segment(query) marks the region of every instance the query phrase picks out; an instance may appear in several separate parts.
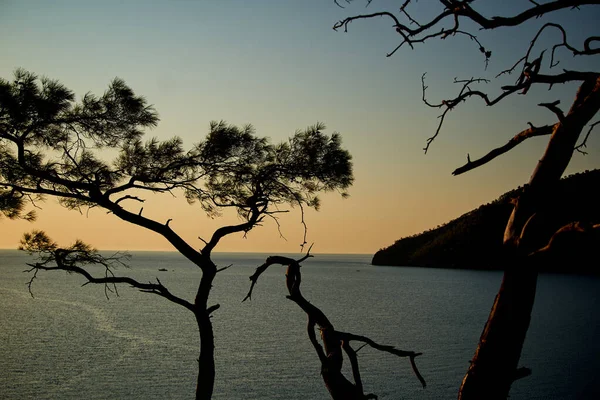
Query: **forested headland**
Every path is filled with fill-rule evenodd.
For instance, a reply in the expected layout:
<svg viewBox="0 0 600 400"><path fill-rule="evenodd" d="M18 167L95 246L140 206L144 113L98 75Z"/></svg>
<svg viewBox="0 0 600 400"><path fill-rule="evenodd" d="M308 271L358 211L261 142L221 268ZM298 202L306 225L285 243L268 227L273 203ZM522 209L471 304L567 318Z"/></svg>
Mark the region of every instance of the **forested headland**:
<svg viewBox="0 0 600 400"><path fill-rule="evenodd" d="M522 194L526 186L505 193L498 198L436 228L398 240L390 246L380 250L373 256L372 265L409 266L475 269L500 269L504 267L503 262L502 245L505 226L513 208L512 200ZM560 219L595 224L600 223L600 195L597 189L600 185L600 170L593 170L568 176L562 180L555 194L562 204ZM557 248L569 248L569 245L575 245L576 249L571 247L568 251L556 251L549 257L541 258L538 266L541 271L573 273L599 273L600 269L591 260L597 259L594 254L598 252L600 238L596 237L592 239L572 237L567 240L571 242Z"/></svg>

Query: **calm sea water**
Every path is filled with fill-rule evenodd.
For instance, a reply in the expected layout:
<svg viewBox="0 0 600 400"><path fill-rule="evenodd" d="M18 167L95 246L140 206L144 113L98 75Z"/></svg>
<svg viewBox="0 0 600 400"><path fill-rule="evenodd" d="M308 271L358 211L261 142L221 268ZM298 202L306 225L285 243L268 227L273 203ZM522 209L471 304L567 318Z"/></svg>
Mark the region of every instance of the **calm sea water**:
<svg viewBox="0 0 600 400"><path fill-rule="evenodd" d="M194 398L198 336L192 313L157 296L122 287L119 296L106 300L102 286L82 286L82 278L60 272L40 273L33 287L35 299L27 291L28 274L22 272L28 257L16 251L0 251L0 399L189 399ZM425 353L416 361L429 386L423 390L410 369L408 361L364 347L359 353L365 389L384 399L453 399L456 393L500 283L501 273L491 272L369 266L369 255L319 255L303 263L303 295L323 310L338 329L366 335L379 342ZM306 317L295 304L285 298L284 268L272 266L260 279L251 302L240 303L249 288L249 276L267 255L255 254L217 254L219 265L234 265L217 276L211 301L222 305L214 315L217 373L214 399L329 399L320 377L318 360L306 335ZM513 384L512 399L600 399L600 383L596 376L600 368L600 278L543 274L539 280L537 301L521 364L532 369L534 375ZM158 278L176 294L192 300L199 277L199 270L176 253L135 253L128 274L146 282Z"/></svg>

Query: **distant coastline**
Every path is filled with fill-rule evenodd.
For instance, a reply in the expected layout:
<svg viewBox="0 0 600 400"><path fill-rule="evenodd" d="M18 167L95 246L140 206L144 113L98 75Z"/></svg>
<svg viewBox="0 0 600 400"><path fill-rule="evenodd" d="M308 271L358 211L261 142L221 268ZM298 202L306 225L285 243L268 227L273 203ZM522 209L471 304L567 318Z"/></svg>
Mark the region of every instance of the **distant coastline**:
<svg viewBox="0 0 600 400"><path fill-rule="evenodd" d="M505 227L513 208L511 200L519 195L525 188L520 187L504 194L492 202L481 206L439 227L412 236L399 239L393 244L376 252L372 260L372 265L405 266L491 270L503 269L502 256L502 240ZM600 223L600 197L595 189L600 187L600 170L593 170L572 175L562 179L554 199L561 207L557 207L556 214L561 221L583 221L593 223ZM540 271L568 273L600 273L598 268L587 261L597 252L599 247L596 239L593 245L563 254L556 255L540 264Z"/></svg>

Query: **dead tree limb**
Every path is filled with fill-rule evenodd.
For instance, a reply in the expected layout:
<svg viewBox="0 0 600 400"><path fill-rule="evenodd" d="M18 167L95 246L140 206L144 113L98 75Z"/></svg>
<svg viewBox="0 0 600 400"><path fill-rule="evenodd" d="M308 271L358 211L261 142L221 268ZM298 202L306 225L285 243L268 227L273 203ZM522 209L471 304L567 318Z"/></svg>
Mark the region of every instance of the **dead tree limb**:
<svg viewBox="0 0 600 400"><path fill-rule="evenodd" d="M392 346L379 344L367 337L336 330L324 313L317 307L304 298L300 290L301 280L300 263L310 256L310 248L306 255L297 261L289 257L277 256L268 257L266 261L250 276L251 284L249 291L243 301L250 299L253 290L261 274L272 264L287 265L286 278L286 284L289 294L287 298L293 301L306 313L308 318L307 331L309 339L314 348L321 363L321 373L325 384L333 400L352 400L377 399L376 395L364 392L357 355L355 350L350 345L352 341L362 342L377 350L385 352L401 357L409 357L413 371L424 388L426 384L415 363L415 358L423 353L400 350ZM351 363L353 383L342 374L344 352ZM316 339L315 326L319 327L322 344Z"/></svg>
<svg viewBox="0 0 600 400"><path fill-rule="evenodd" d="M484 156L473 161L469 160L466 164L456 169L452 173L452 175L459 175L483 165L489 162L499 156L509 151L527 139L532 137L550 135L555 127L554 125L547 125L540 127L536 127L530 124L530 128L522 131L509 140L509 142L502 146L492 150Z"/></svg>
<svg viewBox="0 0 600 400"><path fill-rule="evenodd" d="M555 99L539 104L553 113L551 122L540 128L532 127L517 134L504 145L473 161L467 155L467 163L452 173L457 175L474 169L509 151L528 137L549 135L546 151L533 172L526 189L514 203L514 209L506 225L503 243L503 257L506 265L501 287L496 297L473 358L459 390L458 400L505 400L515 379L526 375L527 370L519 367L519 360L529 325L536 292L537 270L533 262L547 252L540 250L566 236L567 231L555 232L561 224L557 219L563 206L555 197L559 180L569 164L575 150L581 151L597 122L590 123L600 109L600 74L591 63L581 63L578 70L556 71L559 54L569 53L578 59L600 54L600 38L595 31L584 32L578 43L568 37L566 27L554 20L536 29L524 55L518 54L508 68L501 71L495 78L515 72L516 78L513 84L500 86L496 94L479 89L487 80L479 78L454 80L460 86L456 94L437 102L426 100L425 74L422 78L422 100L427 106L441 110L435 131L426 141L425 153L439 134L451 111L466 101L477 98L487 106L493 106L516 94L526 95L534 85L552 88L557 84L572 83L580 86L568 112L563 112ZM375 19L391 22L390 31L399 36L399 44L389 55L393 54L403 46L413 48L428 41L464 36L471 38L484 56L486 68L493 52L472 34L478 29L487 31L523 25L543 16L563 17L567 13L586 11L597 12L600 1L568 0L528 1L522 11L512 12L511 8L499 7L498 12L480 7L480 3L470 0L441 0L427 6L432 11L436 4L438 9L424 17L411 9L418 1L403 0L399 12L387 11L350 16L336 23L333 28L347 30L351 22ZM581 144L576 145L586 125L590 127ZM551 31L558 34L544 42L541 37ZM582 232L571 229L575 237Z"/></svg>

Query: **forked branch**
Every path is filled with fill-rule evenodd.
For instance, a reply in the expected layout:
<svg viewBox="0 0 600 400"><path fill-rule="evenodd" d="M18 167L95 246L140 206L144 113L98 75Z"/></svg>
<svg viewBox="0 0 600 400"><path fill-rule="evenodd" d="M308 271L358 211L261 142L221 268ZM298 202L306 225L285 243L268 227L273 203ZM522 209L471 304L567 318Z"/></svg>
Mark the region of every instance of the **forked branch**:
<svg viewBox="0 0 600 400"><path fill-rule="evenodd" d="M591 56L600 54L600 36L587 36L578 47L568 39L566 30L560 23L551 22L543 25L537 30L526 51L512 66L496 75L496 77L518 71L518 76L514 84L502 86L500 92L493 96L475 87L477 83L487 83L488 79L474 78L454 81L461 84L459 93L438 103L430 102L426 99L425 74L422 78L422 100L429 107L442 109L437 126L433 135L429 137L423 150L427 153L432 143L439 135L448 113L462 102L477 96L489 107L514 94L527 94L532 86L538 84L546 84L550 86L561 83L595 81L598 76L598 72L565 70L551 74L544 72L542 67L546 50L549 55L549 69L558 66L557 50L562 49L568 51L574 56ZM486 67L492 53L477 37L466 28L467 22L485 30L516 26L558 10L578 10L582 6L600 4L600 1L558 0L543 3L531 1L531 6L525 10L512 15L494 15L486 16L475 9L475 2L468 0L440 0L441 7L428 19L422 19L409 9L417 1L403 0L398 14L386 11L351 16L337 22L333 28L347 31L350 22L381 17L392 21L392 27L401 38L399 44L388 56L393 54L404 45L414 48L415 43L423 43L431 39L443 39L459 35L468 37L477 45L478 50L485 55ZM485 163L509 150L526 138L546 133L546 129L533 129L526 133L517 134L506 146L494 150L476 162L468 161L467 165L454 171L454 175L463 173ZM536 53L535 49L540 45L542 34L551 30L558 31L560 38ZM560 121L565 117L555 103L542 103L541 105L555 113ZM583 143L576 150L581 150Z"/></svg>
<svg viewBox="0 0 600 400"><path fill-rule="evenodd" d="M464 33L473 39L474 35L461 30L461 23L466 20L476 24L482 29L489 30L504 27L517 26L529 20L538 18L548 13L564 9L574 9L584 5L598 4L598 1L570 0L557 0L541 4L534 2L532 7L515 15L496 15L485 17L471 6L472 1L463 1L441 0L443 8L429 20L421 21L410 12L408 7L413 1L405 0L400 8L400 18L390 12L385 11L351 16L339 21L333 25L333 29L337 30L341 28L346 32L350 23L354 21L382 17L389 18L393 22L392 26L402 39L399 45L390 55L404 45L414 48L414 44L421 43L434 38L443 39L458 33ZM599 39L595 36L587 38L584 42L584 50L578 50L578 54L596 54L598 50L590 45ZM477 42L482 52L488 60L491 54L478 42ZM406 18L407 23L401 22L402 17ZM573 51L572 46L564 46Z"/></svg>
<svg viewBox="0 0 600 400"><path fill-rule="evenodd" d="M409 357L413 371L424 388L426 384L415 363L415 357L422 354L411 351L399 350L392 346L379 344L367 337L335 330L333 325L321 310L303 297L300 290L301 280L300 263L310 256L310 248L306 255L299 260L295 260L288 257L278 256L269 257L255 272L250 278L251 286L248 293L243 301L251 298L252 291L260 275L270 266L274 264L287 265L286 284L289 293L288 298L296 303L308 315L308 336L321 362L321 373L326 386L334 400L351 399L376 399L377 395L364 393L360 372L357 353L349 344L353 341L357 341L367 344L373 348L400 357ZM348 357L352 370L353 383L342 374L343 353ZM315 332L316 325L320 330L323 346L318 342Z"/></svg>
<svg viewBox="0 0 600 400"><path fill-rule="evenodd" d="M600 121L596 121L590 125L588 131L585 136L583 140L580 144L575 147L575 150L587 156L587 152L586 152L581 149L587 147L587 142L590 135L594 128L599 124L600 124Z"/></svg>

